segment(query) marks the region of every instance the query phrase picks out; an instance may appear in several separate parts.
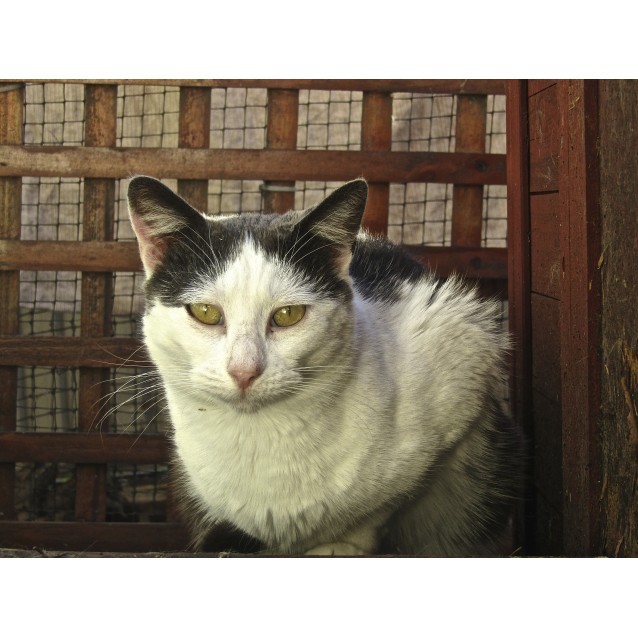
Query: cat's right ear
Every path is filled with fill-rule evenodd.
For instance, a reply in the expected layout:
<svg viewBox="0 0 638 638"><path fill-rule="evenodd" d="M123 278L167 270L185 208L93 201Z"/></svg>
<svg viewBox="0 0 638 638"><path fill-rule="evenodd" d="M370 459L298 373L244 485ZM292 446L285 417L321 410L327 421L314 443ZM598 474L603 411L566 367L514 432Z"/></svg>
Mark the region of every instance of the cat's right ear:
<svg viewBox="0 0 638 638"><path fill-rule="evenodd" d="M128 204L131 223L138 240L140 254L147 279L163 261L167 249L171 241L175 237L186 227L198 227L203 225L203 216L179 196L157 179L139 175L130 181L128 189Z"/></svg>

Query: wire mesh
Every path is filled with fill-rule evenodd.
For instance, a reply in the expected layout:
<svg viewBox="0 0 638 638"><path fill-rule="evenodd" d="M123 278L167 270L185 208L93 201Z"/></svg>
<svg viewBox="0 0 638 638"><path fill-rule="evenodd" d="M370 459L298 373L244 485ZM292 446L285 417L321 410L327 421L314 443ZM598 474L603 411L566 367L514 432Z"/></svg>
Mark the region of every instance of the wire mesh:
<svg viewBox="0 0 638 638"><path fill-rule="evenodd" d="M80 336L81 272L23 271L20 279L20 331L21 335ZM117 87L117 147L177 148L179 141L179 119L180 91L178 87L125 84ZM165 403L153 370L144 368L111 369L96 425L106 431L143 435L167 431L169 427ZM18 431L62 432L78 430L78 369L23 367L19 368ZM22 240L82 240L83 180L78 178L24 177L22 181ZM401 244L450 246L453 185L427 183L390 184L389 238ZM362 92L303 90L299 92L297 148L303 150L361 150ZM78 146L84 144L84 86L78 83L29 83L25 89L24 144ZM455 151L456 96L397 93L392 96L392 151ZM211 90L210 149L263 149L266 145L268 93L265 89L215 88ZM165 520L166 466L123 466L118 464L107 467L107 520ZM19 464L18 509L23 520L69 520L73 518L74 465L64 464ZM117 336L140 336L144 273L113 273L114 302L110 335ZM211 214L256 211L263 209L261 180L208 180L208 210ZM506 186L485 186L483 202L482 246L506 246ZM488 96L486 152L505 153L505 96ZM127 179L115 180L114 237L120 241L134 240L126 203ZM296 181L295 208L304 208L317 203L341 183L329 181ZM177 189L177 180L165 179L167 186Z"/></svg>

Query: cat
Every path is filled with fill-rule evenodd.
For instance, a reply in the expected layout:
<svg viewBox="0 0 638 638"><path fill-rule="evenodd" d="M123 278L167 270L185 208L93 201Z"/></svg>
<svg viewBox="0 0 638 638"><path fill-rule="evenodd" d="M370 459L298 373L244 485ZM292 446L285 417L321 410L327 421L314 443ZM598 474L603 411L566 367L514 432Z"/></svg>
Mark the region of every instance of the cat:
<svg viewBox="0 0 638 638"><path fill-rule="evenodd" d="M498 325L499 308L457 278L439 279L386 239L360 230L368 189L364 179L347 182L313 208L281 214L204 215L156 179L140 175L131 180L128 191L129 210L145 273L144 342L161 376L172 423L175 460L192 517L193 547L200 550L215 527L223 523L258 541L267 552L284 555L346 555L499 556L519 491L520 439L501 400L507 373L508 338Z"/></svg>

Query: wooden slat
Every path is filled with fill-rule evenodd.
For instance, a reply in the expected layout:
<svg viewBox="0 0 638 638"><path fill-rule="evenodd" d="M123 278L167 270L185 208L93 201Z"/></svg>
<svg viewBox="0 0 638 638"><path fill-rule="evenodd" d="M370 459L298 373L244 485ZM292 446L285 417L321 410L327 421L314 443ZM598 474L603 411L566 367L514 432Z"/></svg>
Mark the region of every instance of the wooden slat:
<svg viewBox="0 0 638 638"><path fill-rule="evenodd" d="M570 556L592 556L599 549L600 488L600 459L599 426L601 390L600 385L600 320L601 302L598 263L601 252L600 229L598 147L598 81L561 81L559 85L559 102L563 130L560 160L560 182L561 222L560 243L562 259L561 287L560 350L562 393L564 507L564 533L565 553Z"/></svg>
<svg viewBox="0 0 638 638"><path fill-rule="evenodd" d="M532 422L531 363L530 255L529 242L529 162L527 85L525 81L508 81L506 118L507 140L508 203L508 269L511 274L508 280L509 323L514 345L511 356L511 373L510 402L515 420L523 430L532 447L534 431ZM535 495L529 482L522 516L523 522L519 525L522 544L526 553L533 551L533 530L535 523Z"/></svg>
<svg viewBox="0 0 638 638"><path fill-rule="evenodd" d="M83 242L33 241L0 241L0 270L12 268L26 270L49 270L116 271L141 271L142 267L136 242ZM507 277L506 256L506 249L494 248L462 248L426 246L403 246L406 250L417 257L426 256L430 263L441 272L462 271L472 272L476 276L493 279L503 279Z"/></svg>
<svg viewBox="0 0 638 638"><path fill-rule="evenodd" d="M506 184L505 155L473 153L352 151L294 150L199 149L137 148L105 148L34 146L23 147L3 145L0 149L0 176L37 176L127 178L137 174L147 174L158 178L217 179L343 181L364 177L373 182L423 182L477 184Z"/></svg>
<svg viewBox="0 0 638 638"><path fill-rule="evenodd" d="M80 320L82 337L103 337L109 335L111 330L113 295L113 273L83 272ZM113 147L116 142L117 103L117 85L86 85L85 90L85 144L89 147ZM92 178L84 180L84 191L82 237L84 241L113 241L114 223L114 205L115 185L113 180ZM98 521L104 520L106 513L106 466L79 464L76 468L76 483L75 514L77 519ZM78 428L80 432L88 432L99 417L100 404L109 378L109 371L102 368L81 368L79 372L78 403Z"/></svg>
<svg viewBox="0 0 638 638"><path fill-rule="evenodd" d="M299 105L299 94L298 90L270 89L268 93L267 126L266 133L266 148L271 149L295 149L297 144L297 137ZM265 212L283 213L294 208L295 204L294 181L265 181L264 186L263 207Z"/></svg>
<svg viewBox="0 0 638 638"><path fill-rule="evenodd" d="M0 240L0 271L11 270L105 272L134 272L143 270L136 241L62 241Z"/></svg>
<svg viewBox="0 0 638 638"><path fill-rule="evenodd" d="M91 552L137 552L160 551L183 551L189 547L189 534L184 525L176 523L130 523L80 522L0 521L0 546L7 548L33 548L68 551Z"/></svg>
<svg viewBox="0 0 638 638"><path fill-rule="evenodd" d="M560 243L560 202L558 193L547 193L530 196L530 240L531 262L531 284L532 290L546 296L560 300L561 268Z"/></svg>
<svg viewBox="0 0 638 638"><path fill-rule="evenodd" d="M204 149L209 147L210 135L211 89L203 87L181 87L180 92L179 131L178 143L180 148ZM179 179L177 187L178 194L188 201L192 206L201 211L208 211L208 182L204 179L197 180L193 179Z"/></svg>
<svg viewBox="0 0 638 638"><path fill-rule="evenodd" d="M99 432L92 431L81 433L0 433L0 462L61 463L78 463L93 464L114 463L137 464L163 464L169 460L170 441L163 435L146 435Z"/></svg>
<svg viewBox="0 0 638 638"><path fill-rule="evenodd" d="M389 94L365 92L363 97L362 110L361 137L361 150L366 151L390 151L392 142L392 100ZM387 231L389 208L389 184L370 181L369 186L369 193L363 223L364 227L370 232L385 235Z"/></svg>
<svg viewBox="0 0 638 638"><path fill-rule="evenodd" d="M480 246L482 238L483 216L483 184L472 185L456 184L453 187L453 196L451 242L453 246ZM483 95L466 95L457 97L457 107L455 137L455 152L485 152L485 148L487 108L487 98Z"/></svg>
<svg viewBox="0 0 638 638"><path fill-rule="evenodd" d="M17 240L20 236L21 201L22 181L20 177L0 177L0 239ZM0 144L22 144L23 107L24 93L22 88L13 88L12 90L0 92ZM0 272L0 334L10 335L19 333L19 272ZM0 357L0 432L15 430L17 407L17 369L11 366ZM14 512L15 473L13 464L0 464L0 519L13 517Z"/></svg>
<svg viewBox="0 0 638 638"><path fill-rule="evenodd" d="M559 168L559 158L561 143L560 121L558 99L558 85L554 84L529 97L529 138L530 160L530 192L546 192L558 190Z"/></svg>
<svg viewBox="0 0 638 638"><path fill-rule="evenodd" d="M505 80L481 80L477 79L455 80L438 79L434 80L404 79L286 79L254 79L226 80L204 79L181 80L173 79L104 79L100 80L72 79L30 79L18 81L32 83L49 82L109 84L179 86L221 88L255 88L329 90L394 92L480 94L505 94Z"/></svg>
<svg viewBox="0 0 638 638"><path fill-rule="evenodd" d="M85 367L112 368L149 365L149 361L145 356L142 342L135 338L123 337L105 337L101 338L79 337L0 336L0 358L6 366L18 366Z"/></svg>

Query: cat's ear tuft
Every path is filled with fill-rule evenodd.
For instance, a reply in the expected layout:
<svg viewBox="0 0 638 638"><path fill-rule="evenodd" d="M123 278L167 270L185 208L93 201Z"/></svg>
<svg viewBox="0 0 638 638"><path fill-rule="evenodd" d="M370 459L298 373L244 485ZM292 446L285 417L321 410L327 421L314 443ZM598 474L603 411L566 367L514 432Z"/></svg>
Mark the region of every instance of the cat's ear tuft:
<svg viewBox="0 0 638 638"><path fill-rule="evenodd" d="M316 206L308 210L300 219L299 224L304 233L311 233L327 241L336 251L338 269L346 274L348 269L354 244L359 231L366 204L368 189L365 179L358 179L347 183L337 189Z"/></svg>
<svg viewBox="0 0 638 638"><path fill-rule="evenodd" d="M130 219L139 244L140 254L146 275L148 278L162 262L171 239L187 227L197 227L203 224L203 216L169 188L157 179L139 175L130 181L128 189L128 203Z"/></svg>

